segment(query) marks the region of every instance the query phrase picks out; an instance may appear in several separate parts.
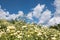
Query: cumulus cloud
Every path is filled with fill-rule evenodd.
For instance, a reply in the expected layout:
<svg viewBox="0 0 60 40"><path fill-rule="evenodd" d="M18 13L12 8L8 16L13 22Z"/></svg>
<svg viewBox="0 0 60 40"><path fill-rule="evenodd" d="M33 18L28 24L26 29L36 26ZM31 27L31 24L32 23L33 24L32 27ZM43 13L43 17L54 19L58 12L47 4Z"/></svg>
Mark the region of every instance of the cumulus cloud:
<svg viewBox="0 0 60 40"><path fill-rule="evenodd" d="M24 15L23 11L18 11L18 15L16 16L24 16Z"/></svg>
<svg viewBox="0 0 60 40"><path fill-rule="evenodd" d="M13 19L14 20L20 16L23 16L24 15L23 11L18 11L18 13L17 14L13 13L15 14L11 14L7 11L4 11L1 7L0 5L0 19L5 19L9 20Z"/></svg>
<svg viewBox="0 0 60 40"><path fill-rule="evenodd" d="M54 3L54 4L56 8L56 10L54 14L54 17L50 19L51 20L47 23L50 25L52 25L59 24L60 22L60 0L55 0Z"/></svg>
<svg viewBox="0 0 60 40"><path fill-rule="evenodd" d="M56 7L56 11L54 16L60 16L60 0L55 0L54 4Z"/></svg>
<svg viewBox="0 0 60 40"><path fill-rule="evenodd" d="M37 18L38 21L37 24L46 24L46 25L54 25L60 23L60 20L59 20L60 19L60 0L56 0L54 1L54 5L56 7L56 12L53 14L54 16L52 17L52 14L50 10L47 9L45 11L43 11L45 7L45 5L40 5L39 3L35 8L34 7L32 11L28 13L26 16L24 14L23 11L18 11L18 13L16 14L14 13L14 14L11 14L8 11L5 11L3 10L0 5L0 19L7 19L7 20L10 20L12 19L15 20L17 18L25 16L27 19L35 21L36 22L34 19L34 18ZM51 17L52 17L52 18Z"/></svg>
<svg viewBox="0 0 60 40"><path fill-rule="evenodd" d="M28 13L26 17L31 20L33 20L33 13L31 12L29 13Z"/></svg>
<svg viewBox="0 0 60 40"><path fill-rule="evenodd" d="M28 19L33 20L33 17L38 18L40 18L41 14L41 13L43 10L45 6L46 5L42 5L38 4L34 9L33 7L33 11L28 13L27 16Z"/></svg>
<svg viewBox="0 0 60 40"><path fill-rule="evenodd" d="M43 13L43 11L45 7L45 5L42 5L38 4L34 9L33 7L33 11L29 13L28 13L27 17L30 19L33 19L34 21L33 17L37 18L37 20L39 20L37 24L43 24L49 21L51 17L51 10L50 12L47 8ZM36 21L35 20L35 22L36 22Z"/></svg>
<svg viewBox="0 0 60 40"><path fill-rule="evenodd" d="M54 7L55 5L56 9L55 13L50 13L52 12L51 11L47 9L44 11L43 10L45 7L45 5L42 5L38 4L34 9L33 7L33 11L30 13L28 13L28 18L33 19L33 17L40 19L39 20L37 24L44 24L45 23L47 25L52 25L59 24L60 22L60 0L55 0L54 3ZM54 15L52 18L52 14ZM42 13L42 11L43 11L43 12Z"/></svg>
<svg viewBox="0 0 60 40"><path fill-rule="evenodd" d="M42 12L45 6L46 5L42 5L38 4L33 10L33 16L37 18L39 18L41 16L41 12Z"/></svg>
<svg viewBox="0 0 60 40"><path fill-rule="evenodd" d="M26 16L27 19L34 20L36 22L33 17L37 18L39 20L38 23L39 24L41 24L42 22L42 24L49 20L51 16L51 12L47 9L43 12L42 12L45 7L45 5L42 5L38 4L34 9L33 7L33 11L29 12ZM7 11L4 11L0 6L0 19L5 19L9 20L13 19L14 20L20 17L21 17L25 16L23 12L24 11L18 11L18 13L17 14L13 13L15 14L11 14Z"/></svg>
<svg viewBox="0 0 60 40"><path fill-rule="evenodd" d="M52 25L59 24L60 22L60 17L53 17L53 19L52 17L48 23L48 25Z"/></svg>
<svg viewBox="0 0 60 40"><path fill-rule="evenodd" d="M5 19L8 14L9 16L9 12L5 12L4 10L0 8L0 19Z"/></svg>
<svg viewBox="0 0 60 40"><path fill-rule="evenodd" d="M45 23L49 21L51 17L51 11L49 11L48 9L44 12L43 12L39 21L39 24L41 24Z"/></svg>

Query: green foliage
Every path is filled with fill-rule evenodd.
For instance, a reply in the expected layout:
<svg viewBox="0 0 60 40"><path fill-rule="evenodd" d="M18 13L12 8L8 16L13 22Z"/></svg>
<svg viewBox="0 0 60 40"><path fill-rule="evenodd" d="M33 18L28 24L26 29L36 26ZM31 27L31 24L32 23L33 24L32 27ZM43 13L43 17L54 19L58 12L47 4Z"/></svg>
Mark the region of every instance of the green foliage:
<svg viewBox="0 0 60 40"><path fill-rule="evenodd" d="M50 28L53 28L60 31L60 24L56 24L58 25L50 26Z"/></svg>
<svg viewBox="0 0 60 40"><path fill-rule="evenodd" d="M60 40L60 33L59 28L60 30L60 24L59 24L56 26L51 26L50 28L46 27L41 27L41 26L34 23L30 24L28 24L24 21L19 21L13 20L9 21L5 20L0 20L0 40Z"/></svg>

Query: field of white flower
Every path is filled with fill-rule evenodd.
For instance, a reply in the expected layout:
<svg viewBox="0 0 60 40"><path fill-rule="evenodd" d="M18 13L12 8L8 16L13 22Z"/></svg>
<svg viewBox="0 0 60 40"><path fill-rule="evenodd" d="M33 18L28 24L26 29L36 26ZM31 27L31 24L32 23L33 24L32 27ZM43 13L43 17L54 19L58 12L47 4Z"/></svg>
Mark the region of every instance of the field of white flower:
<svg viewBox="0 0 60 40"><path fill-rule="evenodd" d="M35 24L28 24L22 21L12 21L0 20L0 40L60 40L60 31L56 29L53 28L43 27L40 26Z"/></svg>

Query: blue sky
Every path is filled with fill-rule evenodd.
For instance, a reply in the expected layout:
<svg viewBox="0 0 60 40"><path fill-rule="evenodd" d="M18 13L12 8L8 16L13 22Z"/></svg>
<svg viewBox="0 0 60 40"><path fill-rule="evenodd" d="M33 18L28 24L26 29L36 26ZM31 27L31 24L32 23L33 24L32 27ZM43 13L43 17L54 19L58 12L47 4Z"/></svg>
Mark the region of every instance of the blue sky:
<svg viewBox="0 0 60 40"><path fill-rule="evenodd" d="M27 22L34 22L40 25L40 24L43 25L52 25L59 24L60 22L60 0L0 0L0 19L5 19L9 20L14 19L12 20L19 19L17 20L21 19L19 18L26 19Z"/></svg>
<svg viewBox="0 0 60 40"><path fill-rule="evenodd" d="M5 9L11 13L16 13L20 10L24 12L25 13L29 13L27 12L32 11L32 7L33 9L36 5L40 4L42 4L40 5L45 4L47 8L53 12L55 11L55 9L53 5L52 5L54 1L55 0L0 0L0 5L1 5L3 9Z"/></svg>

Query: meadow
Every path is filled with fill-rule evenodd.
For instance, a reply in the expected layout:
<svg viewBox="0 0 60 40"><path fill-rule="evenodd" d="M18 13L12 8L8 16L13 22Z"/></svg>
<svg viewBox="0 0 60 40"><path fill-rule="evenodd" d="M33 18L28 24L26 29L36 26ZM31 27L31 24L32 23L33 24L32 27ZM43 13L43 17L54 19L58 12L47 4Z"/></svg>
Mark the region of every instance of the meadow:
<svg viewBox="0 0 60 40"><path fill-rule="evenodd" d="M57 24L57 26L43 27L39 25L33 23L29 24L23 21L18 21L14 20L10 21L4 20L0 20L0 40L60 40L60 24Z"/></svg>

